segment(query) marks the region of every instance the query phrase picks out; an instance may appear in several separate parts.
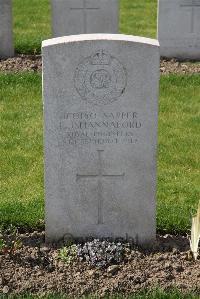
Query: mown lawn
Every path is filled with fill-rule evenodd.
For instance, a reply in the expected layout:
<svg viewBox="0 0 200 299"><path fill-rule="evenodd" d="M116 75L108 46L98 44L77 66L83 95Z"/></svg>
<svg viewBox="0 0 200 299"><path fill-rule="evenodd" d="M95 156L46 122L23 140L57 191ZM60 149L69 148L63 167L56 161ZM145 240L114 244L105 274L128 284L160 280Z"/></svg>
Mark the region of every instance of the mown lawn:
<svg viewBox="0 0 200 299"><path fill-rule="evenodd" d="M43 223L44 217L43 156L42 115L41 84L41 75L28 73L22 74L0 74L1 126L1 164L2 180L0 206L0 223L4 225L12 224L19 226L37 227ZM158 170L157 215L157 230L172 232L185 232L190 226L190 213L197 205L200 195L200 154L200 140L199 136L200 128L199 108L200 104L200 75L185 76L172 75L161 77L160 92L159 137Z"/></svg>
<svg viewBox="0 0 200 299"><path fill-rule="evenodd" d="M15 48L17 53L33 53L37 54L40 53L41 45L41 41L48 38L51 38L51 15L50 0L13 0L14 35L15 43ZM120 5L120 32L122 33L143 36L156 38L156 30L157 0L121 0Z"/></svg>
<svg viewBox="0 0 200 299"><path fill-rule="evenodd" d="M159 132L158 172L158 188L157 225L158 229L170 231L183 231L190 226L190 216L198 202L200 198L200 132L200 76L196 75L190 76L181 76L171 75L166 77L161 77L160 91Z"/></svg>
<svg viewBox="0 0 200 299"><path fill-rule="evenodd" d="M125 298L130 299L196 299L200 298L197 295L193 294L181 294L181 293L174 290L170 292L165 292L160 290L156 290L154 291L148 292L144 292L140 294L135 294ZM53 294L45 296L42 297L40 296L31 295L17 296L17 295L5 297L2 298L9 299L37 299L41 298L46 299L68 299L69 297L65 295ZM106 299L122 299L125 297L122 295L117 295L119 296L115 296L103 297ZM83 299L96 299L99 297L93 296L84 296Z"/></svg>
<svg viewBox="0 0 200 299"><path fill-rule="evenodd" d="M135 35L148 37L152 38L156 38L157 18L157 0L121 0L120 19L120 33Z"/></svg>
<svg viewBox="0 0 200 299"><path fill-rule="evenodd" d="M2 180L0 206L0 222L4 224L7 223L12 223L17 226L28 225L38 225L43 217L43 200L44 196L43 189L43 166L42 123L41 79L41 76L32 74L20 75L9 75L1 74L0 79L1 122L1 152L0 159Z"/></svg>
<svg viewBox="0 0 200 299"><path fill-rule="evenodd" d="M44 225L44 193L43 170L43 144L42 121L41 75L28 73L22 74L0 74L0 139L1 188L0 197L0 225L6 226L12 224L19 227L37 228ZM197 206L200 196L200 135L200 117L199 113L200 101L200 75L185 76L171 75L161 77L160 92L159 137L158 160L157 223L157 229L162 232L178 232L185 233L190 227L190 214ZM41 50L41 41L51 37L51 14L49 0L13 0L14 30L15 48L17 53L32 54L39 54ZM122 33L156 38L156 16L157 0L121 0L120 19L120 32ZM191 294L185 295L175 291L167 293L161 291L132 295L129 299L195 299L199 297ZM21 297L0 295L1 298L7 298L32 299L41 297L25 295ZM53 294L45 297L47 299L66 299L66 296ZM111 298L123 298L123 295Z"/></svg>

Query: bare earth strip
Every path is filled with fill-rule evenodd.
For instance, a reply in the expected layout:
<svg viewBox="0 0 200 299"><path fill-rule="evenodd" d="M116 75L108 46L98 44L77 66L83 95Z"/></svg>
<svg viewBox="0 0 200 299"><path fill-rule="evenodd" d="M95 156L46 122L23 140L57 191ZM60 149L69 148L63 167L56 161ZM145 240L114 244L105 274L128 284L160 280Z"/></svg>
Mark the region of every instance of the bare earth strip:
<svg viewBox="0 0 200 299"><path fill-rule="evenodd" d="M62 292L74 297L91 293L97 295L102 296L107 294L122 293L126 295L146 289L151 289L157 287L166 290L175 287L184 293L190 291L200 294L200 259L194 262L189 252L189 241L186 237L169 235L161 236L157 236L157 241L151 251L144 250L134 247L126 250L123 260L117 265L101 268L93 267L87 262L74 259L69 265L58 258L59 250L58 246L53 246L49 247L44 244L44 233L34 231L33 233L25 233L19 236L22 241L22 247L17 250L12 254L6 253L0 253L0 292L17 294L29 292L34 294L37 293ZM63 246L62 242L59 246Z"/></svg>
<svg viewBox="0 0 200 299"><path fill-rule="evenodd" d="M41 55L19 55L16 57L3 60L0 60L0 72L12 72L17 73L23 71L41 72L42 68L42 66ZM170 60L163 60L165 59L161 60L161 67L160 65L161 74L200 74L200 62L193 63L191 62L179 62L174 59Z"/></svg>

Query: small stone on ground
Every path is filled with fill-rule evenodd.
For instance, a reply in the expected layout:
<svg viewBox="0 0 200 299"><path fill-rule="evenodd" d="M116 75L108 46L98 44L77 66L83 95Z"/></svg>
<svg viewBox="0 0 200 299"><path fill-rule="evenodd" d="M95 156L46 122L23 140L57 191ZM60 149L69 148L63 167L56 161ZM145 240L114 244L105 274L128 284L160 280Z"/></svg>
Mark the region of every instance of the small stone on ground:
<svg viewBox="0 0 200 299"><path fill-rule="evenodd" d="M191 257L189 249L189 242L186 237L169 235L161 236L157 236L157 240L152 250L143 250L126 243L122 243L120 250L123 248L123 256L120 254L120 260L112 259L109 263L102 265L95 264L80 258L78 254L70 259L65 260L61 258L60 250L65 244L61 242L59 245L55 245L50 246L44 245L44 232L37 232L29 234L22 234L18 236L23 245L12 254L0 252L0 293L8 294L41 293L65 293L70 296L75 298L79 296L90 294L101 296L108 294L121 293L126 295L146 289L150 290L156 287L166 290L174 287L183 292L195 292L200 295L200 258L195 262ZM117 252L112 242L104 241L94 240L92 241L79 244L78 249L88 247L89 242L91 251L95 249L97 254L108 246L109 250L113 248L113 253ZM100 258L100 261L106 261Z"/></svg>

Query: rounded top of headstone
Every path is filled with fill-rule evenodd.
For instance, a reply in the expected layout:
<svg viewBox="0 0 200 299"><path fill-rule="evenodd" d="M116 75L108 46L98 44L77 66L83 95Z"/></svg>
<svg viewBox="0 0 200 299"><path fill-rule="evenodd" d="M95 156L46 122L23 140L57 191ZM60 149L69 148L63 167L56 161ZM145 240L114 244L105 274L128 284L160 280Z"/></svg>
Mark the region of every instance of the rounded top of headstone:
<svg viewBox="0 0 200 299"><path fill-rule="evenodd" d="M42 48L56 45L61 44L78 42L87 41L107 40L112 41L123 41L136 43L149 45L150 46L159 47L159 43L158 40L137 36L118 34L81 34L79 35L74 35L66 36L44 40L42 43Z"/></svg>

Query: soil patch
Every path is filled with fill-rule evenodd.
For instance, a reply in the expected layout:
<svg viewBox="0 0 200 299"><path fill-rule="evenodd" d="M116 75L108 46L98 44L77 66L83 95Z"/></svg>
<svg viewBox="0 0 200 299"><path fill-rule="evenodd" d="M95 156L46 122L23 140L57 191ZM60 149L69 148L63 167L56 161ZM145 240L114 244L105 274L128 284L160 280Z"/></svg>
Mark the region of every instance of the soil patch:
<svg viewBox="0 0 200 299"><path fill-rule="evenodd" d="M128 244L123 244L124 252L123 258L118 262L106 266L100 267L93 265L86 259L82 259L77 255L70 255L69 259L59 248L63 248L63 244L48 246L44 244L44 232L34 232L19 235L18 239L22 242L22 247L12 253L6 252L0 254L0 293L17 294L30 293L34 294L38 293L42 294L49 293L64 293L70 296L75 297L90 294L101 296L117 293L122 293L126 295L146 289L150 290L156 287L166 290L174 287L183 292L195 292L200 295L200 258L195 262L192 258L189 251L189 243L187 237L169 235L161 236L157 236L157 240L151 250L142 250L137 247L133 247ZM81 244L82 248L84 249L85 244Z"/></svg>
<svg viewBox="0 0 200 299"><path fill-rule="evenodd" d="M12 72L17 73L22 71L41 72L42 68L42 64L41 55L18 55L17 57L0 60L0 71L3 72ZM184 62L180 62L174 59L170 60L162 59L161 62L160 71L161 69L161 74L169 74L173 73L178 74L200 74L200 63Z"/></svg>
<svg viewBox="0 0 200 299"><path fill-rule="evenodd" d="M161 59L160 69L161 73L162 74L166 75L174 73L175 74L200 74L200 63L198 62L180 62L174 59L170 60Z"/></svg>
<svg viewBox="0 0 200 299"><path fill-rule="evenodd" d="M41 72L42 68L42 62L41 55L19 55L17 56L12 58L4 59L0 60L0 71L3 72L13 72L15 73L27 71L32 72Z"/></svg>

